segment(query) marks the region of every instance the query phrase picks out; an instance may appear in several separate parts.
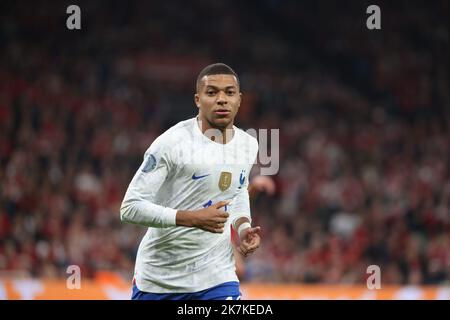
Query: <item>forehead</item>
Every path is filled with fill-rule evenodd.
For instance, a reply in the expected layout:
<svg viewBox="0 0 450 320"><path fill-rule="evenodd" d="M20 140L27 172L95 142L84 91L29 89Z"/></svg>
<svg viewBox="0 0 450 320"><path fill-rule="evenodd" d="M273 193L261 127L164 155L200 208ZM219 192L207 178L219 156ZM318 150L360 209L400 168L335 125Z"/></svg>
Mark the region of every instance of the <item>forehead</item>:
<svg viewBox="0 0 450 320"><path fill-rule="evenodd" d="M218 74L216 75L206 75L202 78L201 79L201 85L207 86L224 87L229 87L231 86L238 87L237 79L234 75L226 74Z"/></svg>

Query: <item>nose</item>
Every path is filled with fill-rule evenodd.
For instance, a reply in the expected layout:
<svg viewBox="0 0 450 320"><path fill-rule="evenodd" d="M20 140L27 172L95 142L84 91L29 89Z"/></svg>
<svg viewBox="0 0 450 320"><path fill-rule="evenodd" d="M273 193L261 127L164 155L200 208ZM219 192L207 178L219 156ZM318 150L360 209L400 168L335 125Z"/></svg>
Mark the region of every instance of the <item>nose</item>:
<svg viewBox="0 0 450 320"><path fill-rule="evenodd" d="M217 103L220 105L224 105L227 104L226 94L222 91L219 91L217 99Z"/></svg>

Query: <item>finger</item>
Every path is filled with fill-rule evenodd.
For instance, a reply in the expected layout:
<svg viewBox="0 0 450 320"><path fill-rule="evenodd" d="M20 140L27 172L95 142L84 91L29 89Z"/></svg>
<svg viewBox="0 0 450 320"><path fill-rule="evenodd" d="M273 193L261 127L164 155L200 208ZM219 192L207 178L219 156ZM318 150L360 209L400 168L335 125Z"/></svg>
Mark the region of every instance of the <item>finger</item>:
<svg viewBox="0 0 450 320"><path fill-rule="evenodd" d="M223 217L218 217L218 218L214 220L218 223L225 223L227 222L227 218Z"/></svg>
<svg viewBox="0 0 450 320"><path fill-rule="evenodd" d="M258 243L254 244L256 245L249 246L247 247L247 251L249 252L253 252L257 250L260 246L260 244Z"/></svg>
<svg viewBox="0 0 450 320"><path fill-rule="evenodd" d="M215 227L206 227L202 228L203 230L213 233L223 233L224 229L223 228Z"/></svg>
<svg viewBox="0 0 450 320"><path fill-rule="evenodd" d="M244 237L244 241L245 241L250 244L254 243L256 241L260 241L261 238L260 237L258 234L247 234L245 238Z"/></svg>
<svg viewBox="0 0 450 320"><path fill-rule="evenodd" d="M246 252L246 256L247 256L253 253L255 251L253 250L247 250Z"/></svg>
<svg viewBox="0 0 450 320"><path fill-rule="evenodd" d="M220 201L217 203L213 205L216 209L218 209L225 206L229 204L231 202L228 200L223 200L225 201Z"/></svg>
<svg viewBox="0 0 450 320"><path fill-rule="evenodd" d="M219 211L219 217L223 218L227 218L229 217L229 213L228 213L224 211Z"/></svg>
<svg viewBox="0 0 450 320"><path fill-rule="evenodd" d="M240 243L248 249L251 248L256 248L260 246L260 238L256 236L255 237L249 240L250 239L245 239Z"/></svg>
<svg viewBox="0 0 450 320"><path fill-rule="evenodd" d="M241 243L242 248L246 250L247 251L251 250L255 250L259 247L259 243L251 243L251 244L243 242L244 243Z"/></svg>
<svg viewBox="0 0 450 320"><path fill-rule="evenodd" d="M259 235L261 231L261 227L259 226L251 228L250 228L247 233L247 236L251 235L251 236L255 235Z"/></svg>
<svg viewBox="0 0 450 320"><path fill-rule="evenodd" d="M254 245L247 247L247 251L255 251L258 247L259 249L259 244L255 244L257 245Z"/></svg>
<svg viewBox="0 0 450 320"><path fill-rule="evenodd" d="M239 247L239 251L242 256L247 257L248 253L247 250L243 249L244 248Z"/></svg>
<svg viewBox="0 0 450 320"><path fill-rule="evenodd" d="M247 233L247 235L246 233L242 239L241 238L242 243L248 245L246 246L251 246L255 244L256 243L260 243L260 239L261 239L259 235L254 233L253 234Z"/></svg>
<svg viewBox="0 0 450 320"><path fill-rule="evenodd" d="M223 233L224 231L224 229L219 227L218 228L214 228L214 233Z"/></svg>
<svg viewBox="0 0 450 320"><path fill-rule="evenodd" d="M245 256L245 254L241 248L242 247L237 247L237 251L242 255Z"/></svg>

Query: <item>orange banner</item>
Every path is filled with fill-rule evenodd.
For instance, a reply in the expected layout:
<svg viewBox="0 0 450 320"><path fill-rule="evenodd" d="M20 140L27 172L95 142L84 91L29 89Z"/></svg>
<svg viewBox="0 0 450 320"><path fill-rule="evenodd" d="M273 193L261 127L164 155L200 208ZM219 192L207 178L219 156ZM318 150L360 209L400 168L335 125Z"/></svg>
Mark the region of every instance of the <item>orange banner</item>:
<svg viewBox="0 0 450 320"><path fill-rule="evenodd" d="M450 300L450 287L420 286L383 286L379 289L375 289L371 290L364 286L336 285L310 285L288 284L281 285L279 284L244 284L240 287L244 298L247 299L276 300L280 299L285 300L382 300Z"/></svg>
<svg viewBox="0 0 450 320"><path fill-rule="evenodd" d="M450 287L404 286L388 286L375 290L370 290L363 286L325 285L269 284L245 284L241 284L242 298L246 300L301 300L305 299L314 300L330 299L335 300L343 299L366 300L384 299L389 300L399 299L404 300L419 300L423 299L432 300L450 300ZM82 280L78 289L64 280L22 279L0 279L0 299L51 300L70 300L74 299L85 300L129 300L131 295L131 285L124 281L99 278L95 280Z"/></svg>

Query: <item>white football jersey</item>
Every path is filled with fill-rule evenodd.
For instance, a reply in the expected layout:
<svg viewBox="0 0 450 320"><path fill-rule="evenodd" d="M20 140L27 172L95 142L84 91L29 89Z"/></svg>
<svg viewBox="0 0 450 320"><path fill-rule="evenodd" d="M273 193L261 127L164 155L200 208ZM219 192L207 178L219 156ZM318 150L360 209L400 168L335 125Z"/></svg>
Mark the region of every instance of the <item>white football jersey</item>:
<svg viewBox="0 0 450 320"><path fill-rule="evenodd" d="M121 220L149 227L139 246L136 259L135 274L136 285L140 291L155 293L186 293L200 291L230 281L238 281L235 271L235 264L231 240L230 227L241 217L246 217L251 221L248 189L248 176L258 153L258 143L255 138L234 126L234 137L226 144L220 144L209 139L201 131L196 117L182 122L172 127L156 139L145 153L143 162L133 178L126 192L120 211ZM176 226L176 210L198 210L223 200L231 200L230 204L222 209L230 214L222 234L208 232L197 228Z"/></svg>

